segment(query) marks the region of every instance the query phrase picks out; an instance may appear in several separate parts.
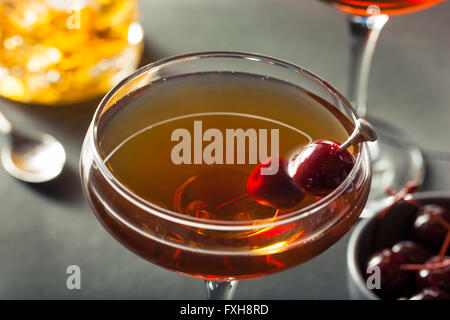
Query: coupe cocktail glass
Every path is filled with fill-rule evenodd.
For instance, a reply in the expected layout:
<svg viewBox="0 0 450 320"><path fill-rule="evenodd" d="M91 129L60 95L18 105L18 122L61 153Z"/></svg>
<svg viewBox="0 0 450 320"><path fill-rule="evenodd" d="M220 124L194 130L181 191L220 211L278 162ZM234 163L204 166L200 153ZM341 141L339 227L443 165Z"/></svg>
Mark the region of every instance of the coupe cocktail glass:
<svg viewBox="0 0 450 320"><path fill-rule="evenodd" d="M390 15L403 14L427 8L446 0L421 0L417 1L403 0L385 0L371 1L349 0L320 0L334 6L340 10L350 14L348 19L350 28L351 42L351 50L350 77L348 98L353 104L359 116L366 116L374 126L378 135L378 141L369 145L373 161L373 178L372 187L367 206L367 215L371 215L377 210L386 205L387 199L384 192L387 187L400 190L409 180L422 182L424 177L424 163L421 151L403 132L390 124L366 115L367 94L370 66L377 41L381 30L388 20Z"/></svg>
<svg viewBox="0 0 450 320"><path fill-rule="evenodd" d="M260 55L234 52L207 52L183 55L159 61L140 69L109 92L99 106L86 136L81 155L81 173L84 191L91 207L104 227L123 245L148 261L181 274L206 280L208 297L218 299L231 298L236 281L260 277L290 268L308 260L322 252L339 240L353 225L363 210L370 189L371 167L366 144L357 144L350 149L356 159L354 167L343 183L331 193L323 197L307 196L297 207L287 210L279 210L259 204L250 197L238 197L246 192L245 183L255 165L243 164L175 164L171 162L171 132L178 128L186 128L201 120L204 128L211 127L224 132L226 128L278 128L280 136L280 155L318 138L334 138L342 143L354 129L357 118L348 102L326 82L306 70L286 62ZM224 204L234 198L239 200Z"/></svg>

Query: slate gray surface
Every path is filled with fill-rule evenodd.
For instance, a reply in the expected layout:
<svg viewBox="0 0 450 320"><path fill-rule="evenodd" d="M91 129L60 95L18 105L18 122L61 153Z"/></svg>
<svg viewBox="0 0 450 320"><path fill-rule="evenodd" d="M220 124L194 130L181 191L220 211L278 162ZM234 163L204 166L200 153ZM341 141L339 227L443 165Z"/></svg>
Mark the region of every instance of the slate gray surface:
<svg viewBox="0 0 450 320"><path fill-rule="evenodd" d="M65 145L69 158L67 169L58 181L46 185L32 186L16 181L0 169L0 299L100 298L175 299L204 299L204 289L202 281L180 276L147 263L121 246L102 228L88 208L80 189L78 174L78 159L82 138L98 101L92 101L75 106L59 107L40 107L17 104L2 100L0 106L13 120L16 125L44 130L58 137ZM250 51L273 56L301 65L326 79L340 91L345 92L348 66L348 38L345 18L343 14L315 0L226 0L142 0L142 20L146 32L147 52L146 62L185 52L208 50L229 50ZM392 18L383 31L375 57L370 85L369 113L395 123L410 134L422 148L441 152L428 154L429 169L425 188L431 190L450 190L450 158L444 152L450 152L450 43L448 35L450 23L450 3L447 2L423 12ZM263 299L348 299L345 277L345 253L348 236L320 256L296 268L262 279L240 283L236 298ZM80 265L82 272L82 288L79 292L66 290L66 267L72 264Z"/></svg>

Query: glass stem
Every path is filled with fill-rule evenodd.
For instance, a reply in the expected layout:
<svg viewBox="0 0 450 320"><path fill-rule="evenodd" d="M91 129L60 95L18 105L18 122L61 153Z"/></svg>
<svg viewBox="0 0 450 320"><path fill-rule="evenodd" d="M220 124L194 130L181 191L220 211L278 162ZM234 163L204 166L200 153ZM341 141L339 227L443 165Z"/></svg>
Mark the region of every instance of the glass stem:
<svg viewBox="0 0 450 320"><path fill-rule="evenodd" d="M230 300L233 298L238 282L239 281L212 281L206 280L207 299L211 300Z"/></svg>
<svg viewBox="0 0 450 320"><path fill-rule="evenodd" d="M349 21L351 40L351 57L350 68L349 99L358 113L358 115L362 117L366 115L367 91L371 62L378 38L381 30L388 20L388 16L383 14L376 14L366 17L353 15L349 17Z"/></svg>

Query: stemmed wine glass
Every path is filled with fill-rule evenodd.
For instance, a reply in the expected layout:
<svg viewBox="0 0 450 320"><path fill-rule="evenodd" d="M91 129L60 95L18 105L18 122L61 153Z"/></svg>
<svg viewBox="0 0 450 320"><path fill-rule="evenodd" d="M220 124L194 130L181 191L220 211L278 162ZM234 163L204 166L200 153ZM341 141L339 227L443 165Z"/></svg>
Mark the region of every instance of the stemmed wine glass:
<svg viewBox="0 0 450 320"><path fill-rule="evenodd" d="M351 38L351 55L349 88L348 97L356 109L359 116L367 117L374 126L378 135L378 141L369 144L373 163L373 179L371 191L367 205L368 211L362 215L369 215L385 205L387 199L384 194L384 190L388 187L400 189L410 180L423 181L425 171L423 157L419 148L410 140L406 134L389 123L366 116L367 106L367 92L370 68L373 55L380 32L388 20L390 15L403 14L427 8L445 0L421 0L417 1L403 0L374 0L370 1L350 0L322 0L349 14L348 19Z"/></svg>
<svg viewBox="0 0 450 320"><path fill-rule="evenodd" d="M232 52L208 52L189 54L168 58L141 68L110 91L99 105L85 139L82 150L80 165L83 189L92 209L103 226L123 245L146 260L177 273L205 280L208 297L212 299L230 299L239 280L256 278L284 270L304 262L319 254L339 240L357 220L363 209L369 193L371 177L370 157L365 143L358 143L352 147L355 160L353 168L346 178L335 190L308 205L287 213L264 218L221 220L186 214L146 198L131 186L133 182L130 177L118 176L109 163L109 158L127 142L159 123L168 123L167 118L183 119L201 105L202 98L199 94L190 95L186 88L198 77L208 76L211 82L218 81L223 77L240 75L238 88L245 88L245 79L256 79L270 86L271 79L290 92L301 93L306 100L316 96L318 103L309 107L310 117L298 115L299 110L289 109L285 110L275 101L278 108L267 107L267 111L275 116L286 111L285 118L303 121L308 125L315 125L317 113L313 108L324 108L322 104L329 104L330 117L341 116L350 133L358 120L349 102L326 82L303 68L276 59L255 54ZM146 169L139 160L146 154L152 158L160 156L166 142L158 145L150 143L126 164L136 179L146 174L151 159L145 162ZM163 109L158 98L151 103L139 103L144 96L158 91L161 84L178 83L170 95L177 102ZM167 170L163 167L159 170L168 173L164 180L156 183L155 190L147 192L149 197L163 194L166 186L177 179L173 171ZM223 100L222 90L201 89L203 95L212 94L215 98L211 101L220 105ZM228 191L213 181L209 188L215 188L223 193ZM230 111L234 106L226 104L221 111ZM264 208L250 204L254 212ZM186 99L193 96L195 104L191 104ZM153 140L152 131L148 131L148 138ZM157 179L153 174L145 179ZM207 179L215 179L207 172ZM191 191L193 197L202 196ZM204 108L211 108L210 104L206 103ZM119 126L122 130L114 130L115 126ZM240 94L234 102L242 99Z"/></svg>

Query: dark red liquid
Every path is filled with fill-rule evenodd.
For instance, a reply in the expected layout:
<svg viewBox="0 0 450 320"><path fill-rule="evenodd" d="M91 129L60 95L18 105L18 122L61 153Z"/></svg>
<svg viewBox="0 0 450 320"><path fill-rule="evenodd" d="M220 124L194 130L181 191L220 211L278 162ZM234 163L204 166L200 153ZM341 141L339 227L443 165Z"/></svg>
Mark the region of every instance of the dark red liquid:
<svg viewBox="0 0 450 320"><path fill-rule="evenodd" d="M347 12L351 14L364 16L368 16L374 13L367 10L370 6L376 6L380 9L380 13L390 15L403 14L424 9L430 7L439 3L446 0L384 0L370 1L348 0L322 0L322 1L335 5L339 10Z"/></svg>

